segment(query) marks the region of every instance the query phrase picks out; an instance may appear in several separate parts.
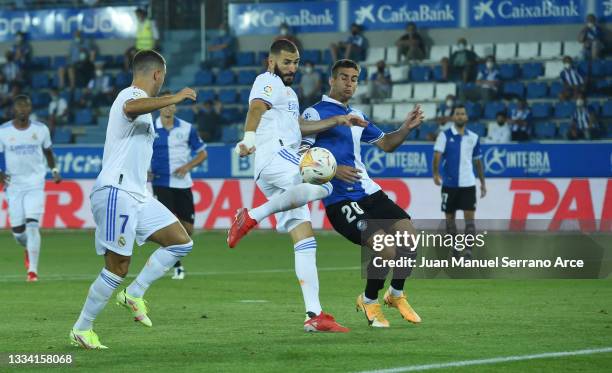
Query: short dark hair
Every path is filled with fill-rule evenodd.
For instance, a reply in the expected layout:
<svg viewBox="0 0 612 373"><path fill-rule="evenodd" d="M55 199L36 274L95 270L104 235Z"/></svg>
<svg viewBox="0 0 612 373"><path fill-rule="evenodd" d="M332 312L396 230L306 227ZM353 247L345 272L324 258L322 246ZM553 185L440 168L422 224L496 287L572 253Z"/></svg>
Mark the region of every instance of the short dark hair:
<svg viewBox="0 0 612 373"><path fill-rule="evenodd" d="M341 59L337 61L336 61L332 67L331 72L332 77L335 78L337 77L338 71L341 68L351 68L355 69L359 74L361 70L361 69L358 63L352 60L348 59Z"/></svg>
<svg viewBox="0 0 612 373"><path fill-rule="evenodd" d="M166 62L163 56L157 52L153 50L140 50L134 55L132 63L132 68L134 72L145 72L152 68L156 68L165 66Z"/></svg>
<svg viewBox="0 0 612 373"><path fill-rule="evenodd" d="M294 43L287 39L279 39L274 41L270 47L270 54L276 55L280 54L281 51L283 51L291 53L296 53L298 50L297 46Z"/></svg>
<svg viewBox="0 0 612 373"><path fill-rule="evenodd" d="M31 100L29 96L24 94L20 94L16 96L13 101L13 104L17 104L19 102L23 102L30 103L31 105Z"/></svg>
<svg viewBox="0 0 612 373"><path fill-rule="evenodd" d="M506 110L501 110L496 113L496 117L498 116L502 116L507 117L507 113Z"/></svg>
<svg viewBox="0 0 612 373"><path fill-rule="evenodd" d="M457 109L463 109L465 110L466 108L464 104L463 103L459 103L455 105L453 109L453 115Z"/></svg>

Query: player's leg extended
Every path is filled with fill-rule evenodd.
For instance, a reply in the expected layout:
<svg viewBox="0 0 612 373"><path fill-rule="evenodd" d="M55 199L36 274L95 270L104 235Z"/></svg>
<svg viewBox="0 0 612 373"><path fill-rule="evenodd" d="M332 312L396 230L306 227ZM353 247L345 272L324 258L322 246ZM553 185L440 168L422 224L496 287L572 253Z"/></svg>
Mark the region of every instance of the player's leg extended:
<svg viewBox="0 0 612 373"><path fill-rule="evenodd" d="M174 204L175 208L170 210L175 213L180 222L189 236L192 237L195 218L195 209L192 190L189 188L184 189L174 189ZM181 280L185 278L185 270L180 260L178 260L174 266L174 274L172 279Z"/></svg>
<svg viewBox="0 0 612 373"><path fill-rule="evenodd" d="M177 260L177 261L174 265L174 274L172 278L176 280L180 280L184 279L185 275L185 270L181 261L182 260ZM192 237L193 231L193 224L189 222L179 219L180 222L183 227L189 236Z"/></svg>
<svg viewBox="0 0 612 373"><path fill-rule="evenodd" d="M23 202L25 217L25 233L27 241L26 246L29 261L28 276L28 281L37 281L38 266L41 243L41 239L39 225L44 209L44 191L41 189L26 191Z"/></svg>
<svg viewBox="0 0 612 373"><path fill-rule="evenodd" d="M5 193L8 204L8 211L11 223L11 229L13 236L17 243L23 247L25 260L24 260L26 271L29 269L29 260L27 250L27 239L25 221L24 198L24 193L11 190L11 188L6 188Z"/></svg>

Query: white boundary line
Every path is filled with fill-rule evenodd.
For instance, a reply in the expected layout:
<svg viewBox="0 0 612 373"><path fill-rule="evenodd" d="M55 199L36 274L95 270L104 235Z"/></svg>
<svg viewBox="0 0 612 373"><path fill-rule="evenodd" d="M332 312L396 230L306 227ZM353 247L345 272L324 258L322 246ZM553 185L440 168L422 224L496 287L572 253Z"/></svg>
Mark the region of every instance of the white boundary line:
<svg viewBox="0 0 612 373"><path fill-rule="evenodd" d="M443 363L406 366L387 369L366 371L362 371L358 373L390 373L409 372L422 371L436 369L452 368L479 365L483 365L496 364L506 362L511 362L537 359L554 358L570 356L588 355L602 353L608 353L612 352L612 347L605 347L601 348L587 349L573 351L555 352L527 355L519 355L503 357L499 357L484 359L458 361Z"/></svg>

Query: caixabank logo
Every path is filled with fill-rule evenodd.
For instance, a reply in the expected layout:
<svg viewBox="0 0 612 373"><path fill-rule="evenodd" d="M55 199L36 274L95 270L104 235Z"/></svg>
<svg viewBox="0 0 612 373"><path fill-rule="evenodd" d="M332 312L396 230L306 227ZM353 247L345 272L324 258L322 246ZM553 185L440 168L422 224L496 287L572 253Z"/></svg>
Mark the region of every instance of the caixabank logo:
<svg viewBox="0 0 612 373"><path fill-rule="evenodd" d="M435 1L430 0L410 1L380 1L362 0L362 1L350 1L350 11L352 18L352 22L365 26L368 30L383 29L403 29L408 21L417 23L421 26L434 27L456 27L458 24L458 1Z"/></svg>
<svg viewBox="0 0 612 373"><path fill-rule="evenodd" d="M575 23L581 23L585 16L585 0L472 0L470 4L471 13L471 18L470 22L471 26L488 26L511 25L542 24Z"/></svg>

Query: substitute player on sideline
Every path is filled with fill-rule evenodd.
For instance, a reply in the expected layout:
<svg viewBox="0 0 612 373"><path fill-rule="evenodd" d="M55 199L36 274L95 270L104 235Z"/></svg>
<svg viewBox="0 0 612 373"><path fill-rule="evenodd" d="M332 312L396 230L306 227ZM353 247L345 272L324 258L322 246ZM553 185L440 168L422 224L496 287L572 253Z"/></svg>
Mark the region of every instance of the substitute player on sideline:
<svg viewBox="0 0 612 373"><path fill-rule="evenodd" d="M319 287L316 263L316 242L310 220L310 212L306 203L328 196L331 192L331 184L317 185L303 183L299 170L299 158L297 154L302 136L314 133L340 125L366 125L364 121L356 116L344 115L309 124L307 130L301 125L305 122L299 117L299 107L297 95L290 86L293 82L298 66L300 57L296 46L288 40L280 39L271 44L268 62L268 71L258 76L253 85L249 99L249 108L246 119L244 139L236 145L236 149L242 157L255 152L255 179L258 186L268 199L266 203L249 211L240 209L230 229L228 236L228 245L233 248L245 234L267 216L277 212L277 231L289 233L294 243L295 269L301 287L306 309L305 331L320 332L348 332L348 329L338 324L331 315L323 312L319 299Z"/></svg>
<svg viewBox="0 0 612 373"><path fill-rule="evenodd" d="M96 224L95 243L97 255L104 255L105 265L98 277L92 284L80 315L70 333L70 340L72 344L88 349L104 349L92 327L96 317L106 305L113 292L121 283L128 272L134 241L140 245L149 240L162 246L149 257L147 263L132 283L117 295L117 303L129 309L135 320L146 326L152 326L143 295L152 283L163 276L176 262L192 250L193 242L176 217L162 204L147 192L147 173L151 163L155 133L151 113L164 107L179 103L186 99L196 100L196 93L188 87L171 96L156 97L165 79L166 65L164 58L155 51L142 50L135 55L132 63L133 77L132 85L119 93L110 110L104 149L102 169L96 180L90 198L94 220Z"/></svg>
<svg viewBox="0 0 612 373"><path fill-rule="evenodd" d="M176 215L188 234L192 237L195 213L192 189L193 183L189 172L207 159L206 146L199 136L195 127L190 123L175 117L176 105L170 105L160 109L160 115L155 122L156 137L153 146L153 154L150 177L152 182L154 196L172 212ZM185 278L185 272L180 259L174 264L174 274L172 279L181 280ZM171 95L170 91L166 91L161 94L165 96ZM192 159L192 152L196 154Z"/></svg>
<svg viewBox="0 0 612 373"><path fill-rule="evenodd" d="M371 241L362 238L368 224L375 224L374 220L393 220L389 227L385 226L379 227L387 234L407 231L412 234L416 233L409 216L403 209L393 202L369 176L361 159L361 142L373 144L385 152L392 152L400 146L413 129L417 128L423 120L422 113L418 105L408 115L404 122L398 130L386 134L376 126L360 111L350 107L348 103L357 89L360 67L355 61L345 59L337 61L333 66L331 71L329 96L324 95L320 102L304 110L303 117L307 120L319 120L338 115L349 114L358 116L369 122L367 127L337 127L303 138L303 149L311 146L327 148L332 153L338 163L336 175L332 180L333 192L323 200L328 218L335 230L350 241L358 245L372 245ZM389 268L375 269L371 261L367 270L368 276L364 292L357 297L357 309L363 311L371 327L389 327L389 321L385 318L378 300L378 293L384 287ZM394 269L390 286L384 296L384 303L388 306L397 308L404 319L413 323L420 323L421 319L408 303L403 289L406 278L411 274L411 267ZM409 252L406 248L394 247L391 255L398 259L416 256L416 251Z"/></svg>
<svg viewBox="0 0 612 373"><path fill-rule="evenodd" d="M482 156L480 148L479 135L465 128L468 121L467 113L464 105L458 105L454 107L453 118L454 124L448 129L439 134L434 145L433 176L435 185L442 185L441 194L442 198L441 209L445 214L447 232L453 235L457 233L455 218L457 210L463 210L465 223L465 234L475 234L476 185L473 166L476 166L481 189L481 199L486 195L486 189L484 171L481 160ZM464 249L464 256L469 259L472 255L471 247ZM461 252L452 248L452 256L461 257ZM442 160L443 177L440 176L440 164Z"/></svg>
<svg viewBox="0 0 612 373"><path fill-rule="evenodd" d="M12 233L17 242L25 248L25 264L27 272L27 282L38 281L38 265L41 242L39 227L44 210L45 197L44 192L46 169L47 164L51 170L53 179L57 184L62 180L55 163L49 129L45 124L29 119L32 110L32 106L29 96L20 95L14 98L14 119L0 126L0 152L4 153L6 166L5 170L0 169L0 184L4 184Z"/></svg>

